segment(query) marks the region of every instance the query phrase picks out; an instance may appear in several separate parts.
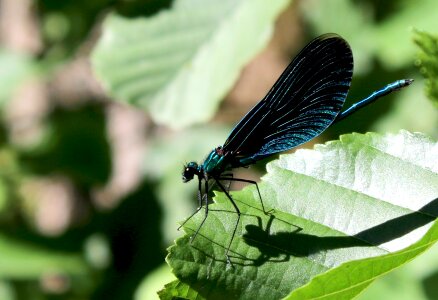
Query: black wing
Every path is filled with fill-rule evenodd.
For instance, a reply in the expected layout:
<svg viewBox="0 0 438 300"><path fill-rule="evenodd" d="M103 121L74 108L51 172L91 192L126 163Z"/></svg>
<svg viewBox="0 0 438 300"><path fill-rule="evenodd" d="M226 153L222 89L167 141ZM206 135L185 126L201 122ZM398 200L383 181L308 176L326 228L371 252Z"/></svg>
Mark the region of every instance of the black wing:
<svg viewBox="0 0 438 300"><path fill-rule="evenodd" d="M238 123L229 136L223 146L224 153L232 152L241 165L247 165L272 154L287 150L313 139L326 129L335 119L345 102L351 81L353 69L353 59L351 50L347 42L336 34L326 34L315 39L302 50L289 65L265 97Z"/></svg>

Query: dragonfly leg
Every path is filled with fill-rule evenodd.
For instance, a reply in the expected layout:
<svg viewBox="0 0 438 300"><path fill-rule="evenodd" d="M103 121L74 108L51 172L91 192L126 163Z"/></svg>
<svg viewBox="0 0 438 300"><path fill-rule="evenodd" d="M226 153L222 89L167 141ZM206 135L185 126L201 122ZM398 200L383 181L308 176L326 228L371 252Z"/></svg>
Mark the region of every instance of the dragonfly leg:
<svg viewBox="0 0 438 300"><path fill-rule="evenodd" d="M205 222L208 216L209 211L208 206L208 191L209 189L208 184L208 180L205 180L205 187L204 189L205 193L203 197L202 198L204 199L205 211L204 217L201 223L195 233L191 238L191 243L192 243L198 234L200 230ZM202 199L200 199L200 202L202 208Z"/></svg>
<svg viewBox="0 0 438 300"><path fill-rule="evenodd" d="M234 179L234 177L233 173L226 173L221 175L221 179L224 179L228 181L227 189L228 193L230 190L232 179L233 177Z"/></svg>
<svg viewBox="0 0 438 300"><path fill-rule="evenodd" d="M199 178L198 185L198 191L197 195L198 201L198 206L196 210L179 226L177 230L179 231L188 221L202 209L202 182L201 178Z"/></svg>
<svg viewBox="0 0 438 300"><path fill-rule="evenodd" d="M227 262L232 265L231 261L228 254L229 254L230 248L234 239L237 229L238 225L240 221L241 213L237 205L234 201L229 193L221 183L216 178L216 183L225 194L232 204L237 214L237 219L233 230L232 235L225 254L227 259Z"/></svg>
<svg viewBox="0 0 438 300"><path fill-rule="evenodd" d="M243 182L253 184L255 185L257 190L262 208L263 211L265 215L271 214L273 210L267 211L266 211L261 195L257 182L252 180L244 179L241 178L227 177L222 176L218 179L223 180L229 180L230 182L232 181Z"/></svg>

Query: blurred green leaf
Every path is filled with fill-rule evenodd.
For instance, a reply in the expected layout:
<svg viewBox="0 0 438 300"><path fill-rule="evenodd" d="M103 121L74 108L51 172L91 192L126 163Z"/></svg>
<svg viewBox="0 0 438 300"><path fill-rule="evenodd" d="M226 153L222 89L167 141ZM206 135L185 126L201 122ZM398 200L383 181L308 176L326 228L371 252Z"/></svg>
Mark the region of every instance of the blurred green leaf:
<svg viewBox="0 0 438 300"><path fill-rule="evenodd" d="M5 212L6 207L7 209L8 200L7 195L8 197L8 188L4 181L3 181L0 176L0 215Z"/></svg>
<svg viewBox="0 0 438 300"><path fill-rule="evenodd" d="M410 32L413 27L431 31L438 27L438 19L435 12L438 8L438 2L431 0L423 0L420 5L413 1L396 1L396 5L386 17L378 23L374 21L374 7L369 3L363 1L337 0L327 1L309 0L302 2L302 10L308 21L317 33L335 32L341 35L351 44L355 59L355 72L369 71L373 64L373 59L377 58L382 65L390 69L410 66L416 50L411 41L411 36Z"/></svg>
<svg viewBox="0 0 438 300"><path fill-rule="evenodd" d="M419 61L417 63L419 67L421 72L426 79L426 93L436 106L438 106L438 36L433 35L425 32L419 31L415 31L414 41L420 49L420 51L417 56Z"/></svg>
<svg viewBox="0 0 438 300"><path fill-rule="evenodd" d="M0 49L0 107L4 106L7 100L11 97L13 92L31 75L34 70L34 64L32 60L29 56L15 52L9 51L5 49Z"/></svg>
<svg viewBox="0 0 438 300"><path fill-rule="evenodd" d="M428 288L425 283L432 278L438 269L438 244L435 244L432 248L410 263L378 279L363 293L357 298L361 300L386 299L411 300L410 299L420 300L437 299L438 297L438 293L435 288L428 296ZM436 277L433 286L438 287L438 282Z"/></svg>
<svg viewBox="0 0 438 300"><path fill-rule="evenodd" d="M14 291L12 285L6 281L4 281L0 280L0 299L7 300L14 300L16 299Z"/></svg>
<svg viewBox="0 0 438 300"><path fill-rule="evenodd" d="M105 22L103 35L93 52L92 59L96 73L115 98L148 109L156 122L177 128L209 120L215 112L221 99L234 84L243 66L264 47L269 39L276 17L288 4L289 0L281 0L270 2L259 0L227 0L221 1L182 0L173 2L173 7L149 18L142 18L131 20L112 15Z"/></svg>
<svg viewBox="0 0 438 300"><path fill-rule="evenodd" d="M52 251L40 248L36 246L24 243L0 234L0 279L37 279L41 276L47 274L66 274L74 276L86 275L88 268L84 260L78 255L64 253Z"/></svg>
<svg viewBox="0 0 438 300"><path fill-rule="evenodd" d="M376 278L409 261L432 245L438 237L438 224L432 225L437 216L438 190L438 144L424 135L402 131L397 135L351 134L342 136L340 140L316 146L314 150L300 150L290 155L285 155L267 165L268 172L260 186L265 205L269 209L276 209L270 217L262 214L255 187L249 187L232 195L243 214L230 252L233 265L226 264L225 251L236 221L236 214L223 212L234 211L227 198L221 193L217 194L213 208L220 211L211 211L197 238L190 245L190 236L198 227L203 217L203 213L198 214L183 227L188 234L177 240L175 246L171 247L167 260L177 277L204 297L278 299L292 292L290 299L325 298L350 298L358 294Z"/></svg>
<svg viewBox="0 0 438 300"><path fill-rule="evenodd" d="M389 68L393 68L406 66L410 66L414 63L412 59L415 55L417 50L412 42L412 28L417 28L430 31L435 30L438 26L438 18L436 18L436 12L438 8L438 3L434 0L423 0L420 6L413 1L404 0L406 1L400 1L398 6L393 10L393 14L383 22L374 27L373 34L367 42L373 45L376 56L383 65Z"/></svg>
<svg viewBox="0 0 438 300"><path fill-rule="evenodd" d="M369 7L362 3L354 3L348 0L334 0L328 1L309 0L300 2L300 7L306 21L310 23L317 35L329 32L333 32L339 34L346 39L353 49L355 68L355 72L364 72L370 69L370 58L372 55L372 47L368 41L368 37L374 25L371 21L371 12Z"/></svg>
<svg viewBox="0 0 438 300"><path fill-rule="evenodd" d="M432 135L437 133L438 117L438 111L422 92L424 85L424 80L421 78L416 78L413 84L407 89L400 93L390 110L386 115L375 122L371 128L373 131L380 132L395 132L402 128L411 131L417 131ZM417 116L423 116L420 118Z"/></svg>
<svg viewBox="0 0 438 300"><path fill-rule="evenodd" d="M148 275L141 283L137 289L135 296L135 300L150 300L158 298L157 292L168 282L175 279L175 276L171 272L170 267L166 264L164 264L158 268L150 273Z"/></svg>
<svg viewBox="0 0 438 300"><path fill-rule="evenodd" d="M13 219L14 213L11 212L14 211L13 207L17 204L16 199L13 194L17 186L16 186L22 172L18 163L16 150L15 151L8 147L1 147L0 150L0 224L9 220Z"/></svg>

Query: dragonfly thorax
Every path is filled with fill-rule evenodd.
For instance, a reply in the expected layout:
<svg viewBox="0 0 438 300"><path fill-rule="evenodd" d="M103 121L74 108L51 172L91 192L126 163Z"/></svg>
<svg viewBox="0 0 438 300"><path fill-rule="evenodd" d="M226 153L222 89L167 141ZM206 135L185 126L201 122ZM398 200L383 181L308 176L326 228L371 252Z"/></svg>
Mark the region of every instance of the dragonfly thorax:
<svg viewBox="0 0 438 300"><path fill-rule="evenodd" d="M226 160L227 155L223 152L223 148L219 145L218 147L212 150L203 163L201 167L202 170L205 174L210 175L218 175L224 171L228 167L227 158Z"/></svg>

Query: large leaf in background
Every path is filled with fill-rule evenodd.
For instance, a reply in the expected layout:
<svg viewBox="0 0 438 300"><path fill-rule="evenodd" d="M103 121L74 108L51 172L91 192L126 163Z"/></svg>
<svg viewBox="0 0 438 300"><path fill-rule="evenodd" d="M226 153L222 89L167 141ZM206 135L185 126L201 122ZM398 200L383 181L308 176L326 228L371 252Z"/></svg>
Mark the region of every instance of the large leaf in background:
<svg viewBox="0 0 438 300"><path fill-rule="evenodd" d="M438 78L438 37L425 32L415 31L415 43L419 46L420 50L417 56L418 58L418 65L423 75L426 79L426 93L436 106L438 106L438 84L436 79Z"/></svg>
<svg viewBox="0 0 438 300"><path fill-rule="evenodd" d="M184 229L188 234L176 241L176 245L171 247L167 260L179 280L195 289L202 297L215 298L278 299L289 294L291 299L320 298L350 298L358 294L377 277L407 262L433 244L438 238L438 224L431 225L437 216L438 190L438 144L424 135L403 131L396 135L360 134L343 135L340 140L316 146L314 150L298 150L295 154L285 155L267 165L268 172L260 186L265 205L269 209L276 209L272 216L265 216L261 211L255 187L249 187L232 195L243 213L231 251L233 267L225 262L225 249L236 220L236 213L211 212L198 237L190 244L190 236L197 228L203 216L199 214L186 224ZM213 208L232 211L232 207L222 193L218 193Z"/></svg>
<svg viewBox="0 0 438 300"><path fill-rule="evenodd" d="M80 256L76 255L57 252L44 249L9 238L0 234L0 279L13 279L17 280L30 279L37 279L44 275L51 274L86 275L89 270L86 263Z"/></svg>
<svg viewBox="0 0 438 300"><path fill-rule="evenodd" d="M266 45L272 31L273 24L277 16L288 4L288 0L267 1L261 0L230 0L216 1L194 0L180 0L174 2L172 9L157 14L149 18L126 19L113 15L106 20L102 36L93 52L92 59L96 73L113 96L118 99L148 109L156 122L176 128L205 121L211 118L218 106L219 102L235 82L243 66Z"/></svg>
<svg viewBox="0 0 438 300"><path fill-rule="evenodd" d="M23 54L16 53L8 51L4 49L0 49L0 107L2 107L9 98L16 88L18 88L22 82L28 78L30 74L34 71L34 66L33 62L30 57Z"/></svg>
<svg viewBox="0 0 438 300"><path fill-rule="evenodd" d="M414 1L396 1L396 6L387 17L379 22L374 22L372 8L369 3L357 1L353 3L348 0L336 0L328 1L308 0L301 3L302 10L307 20L314 28L317 33L336 32L345 38L351 44L355 59L356 71L361 72L365 71L367 67L372 66L372 58L377 57L380 63L388 68L398 68L412 65L412 58L417 51L411 41L411 29L414 27L422 30L435 31L438 26L438 20L436 13L438 6L438 2L433 0L423 0L420 5Z"/></svg>

